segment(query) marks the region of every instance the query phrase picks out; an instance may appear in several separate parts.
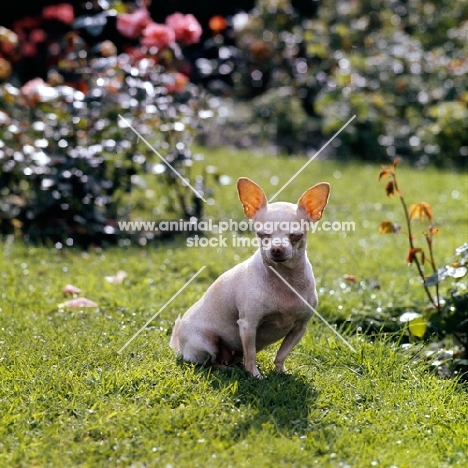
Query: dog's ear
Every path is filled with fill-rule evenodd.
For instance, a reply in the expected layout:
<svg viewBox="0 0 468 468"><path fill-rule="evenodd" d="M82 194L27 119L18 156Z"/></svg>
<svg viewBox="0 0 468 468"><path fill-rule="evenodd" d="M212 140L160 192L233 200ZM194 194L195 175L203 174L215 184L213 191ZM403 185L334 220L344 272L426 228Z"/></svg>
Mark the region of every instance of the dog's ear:
<svg viewBox="0 0 468 468"><path fill-rule="evenodd" d="M249 179L245 177L238 178L237 185L238 195L241 202L244 208L245 215L249 218L253 218L259 210L267 205L267 199L261 187Z"/></svg>
<svg viewBox="0 0 468 468"><path fill-rule="evenodd" d="M321 182L310 188L301 196L297 204L299 208L303 210L313 222L317 222L322 218L323 212L328 202L330 190L330 185L325 182Z"/></svg>

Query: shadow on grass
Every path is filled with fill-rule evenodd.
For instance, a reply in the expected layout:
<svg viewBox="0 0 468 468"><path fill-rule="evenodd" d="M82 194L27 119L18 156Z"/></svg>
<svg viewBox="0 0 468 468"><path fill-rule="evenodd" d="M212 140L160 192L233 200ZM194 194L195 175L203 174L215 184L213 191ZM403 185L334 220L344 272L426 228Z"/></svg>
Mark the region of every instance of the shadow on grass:
<svg viewBox="0 0 468 468"><path fill-rule="evenodd" d="M261 380L253 378L241 367L215 371L200 367L200 372L205 373L213 389L217 391L222 391L228 387L235 390L231 393L234 405L247 415L243 422L235 425L232 430L232 440L244 439L250 432L256 433L262 430L269 430L287 435L302 434L310 430L309 415L313 409L317 396L317 392L310 380L302 375L269 373Z"/></svg>

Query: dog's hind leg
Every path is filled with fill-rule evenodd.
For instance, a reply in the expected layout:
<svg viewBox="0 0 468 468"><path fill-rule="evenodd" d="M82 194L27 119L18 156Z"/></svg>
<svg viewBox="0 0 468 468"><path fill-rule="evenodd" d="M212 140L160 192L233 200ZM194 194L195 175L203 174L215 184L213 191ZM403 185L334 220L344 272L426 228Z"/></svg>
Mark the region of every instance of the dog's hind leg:
<svg viewBox="0 0 468 468"><path fill-rule="evenodd" d="M179 316L176 320L174 326L170 341L170 345L172 348L178 352L180 352L179 335L181 323L181 319L179 314Z"/></svg>
<svg viewBox="0 0 468 468"><path fill-rule="evenodd" d="M213 364L216 360L219 351L217 341L211 335L200 330L193 330L190 334L186 335L183 328L179 332L179 351L184 361L190 362L196 364Z"/></svg>

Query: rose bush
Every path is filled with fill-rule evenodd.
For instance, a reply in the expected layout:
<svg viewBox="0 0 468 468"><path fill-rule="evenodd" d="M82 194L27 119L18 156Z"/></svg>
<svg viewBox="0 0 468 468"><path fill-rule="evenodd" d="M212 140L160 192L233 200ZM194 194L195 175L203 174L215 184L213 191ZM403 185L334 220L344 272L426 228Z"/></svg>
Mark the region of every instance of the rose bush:
<svg viewBox="0 0 468 468"><path fill-rule="evenodd" d="M212 22L213 38L207 41L205 56L197 60L198 72L213 92L238 99L223 104L231 108L231 113L211 135L211 142L230 141L235 144L259 145L270 135L268 144L289 152L314 152L348 121L353 114L357 117L334 142L337 156L387 161L399 156L418 165L432 164L451 167L467 167L468 156L468 91L465 77L468 70L468 0L444 0L438 5L434 2L387 0L378 5L369 1L351 2L343 0L330 4L317 2L312 7L304 2L259 0L256 7L248 14L240 14L228 19L229 27L220 32L216 20ZM299 99L307 119L298 126L296 116L279 109L294 107ZM275 101L280 88L287 94L282 102ZM241 141L228 138L228 134L241 136ZM245 100L253 104L246 112Z"/></svg>
<svg viewBox="0 0 468 468"><path fill-rule="evenodd" d="M10 40L11 63L5 58L3 75L8 78L10 64L13 74L10 80L0 85L0 233L20 235L33 242L52 243L57 246L85 246L119 241L131 234L119 232L118 221L127 217L130 208L124 204L129 192L144 188L147 177L156 177L161 196L152 202L158 217L197 218L203 216L203 202L184 184L187 178L201 195L208 196L205 177L192 175L193 160L190 145L199 128L205 103L203 95L183 71L187 72L183 55L183 45L197 40L200 31L191 18L178 17L178 33L168 25L154 23L145 8L120 12L114 23L121 40L119 47L108 40L89 46L82 28L112 17L113 13L104 11L86 19L78 17L70 28L71 9L62 5L42 10L40 17L21 20L15 25L18 36L27 42L14 42L14 33L0 29L0 49L3 55ZM21 69L26 43L46 52L47 77L36 76L22 83L15 71ZM146 242L155 233L138 233L138 242ZM177 173L156 156L152 148L156 148ZM151 142L152 149L142 144L140 136ZM57 21L66 29L57 34Z"/></svg>

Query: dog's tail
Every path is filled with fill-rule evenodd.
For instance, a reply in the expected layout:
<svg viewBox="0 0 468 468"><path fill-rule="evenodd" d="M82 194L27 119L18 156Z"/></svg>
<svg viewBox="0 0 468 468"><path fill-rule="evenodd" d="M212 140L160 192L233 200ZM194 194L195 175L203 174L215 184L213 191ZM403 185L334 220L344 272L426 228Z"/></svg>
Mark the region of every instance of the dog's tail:
<svg viewBox="0 0 468 468"><path fill-rule="evenodd" d="M179 334L179 333L181 322L180 314L175 322L173 330L170 341L170 346L175 350L180 353Z"/></svg>

